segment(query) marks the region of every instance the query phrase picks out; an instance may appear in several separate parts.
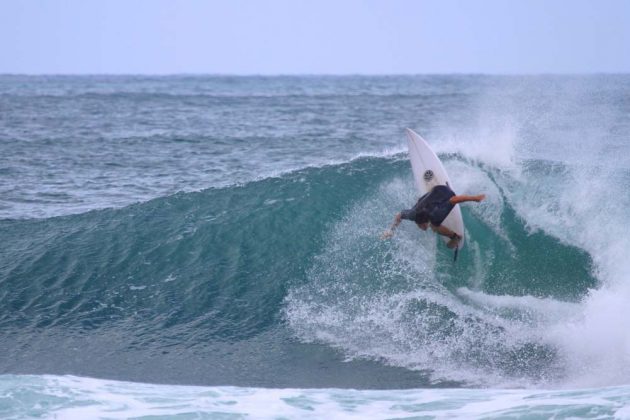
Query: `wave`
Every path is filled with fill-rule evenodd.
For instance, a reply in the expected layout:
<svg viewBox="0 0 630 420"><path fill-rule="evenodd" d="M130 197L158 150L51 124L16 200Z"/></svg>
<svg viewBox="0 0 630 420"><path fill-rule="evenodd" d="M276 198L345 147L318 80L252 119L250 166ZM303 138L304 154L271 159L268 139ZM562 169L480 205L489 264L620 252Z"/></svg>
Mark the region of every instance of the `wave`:
<svg viewBox="0 0 630 420"><path fill-rule="evenodd" d="M64 371L93 376L106 370L111 377L146 380L154 374L141 369L129 374L129 367L107 361L115 354L126 354L129 360L149 356L153 362L190 373L189 358L210 357L213 365L220 365L235 354L232 345L251 349L269 346L269 352L239 361L254 371L263 360L276 360L295 341L334 348L347 360L368 360L421 373L432 383L493 386L559 386L569 380L585 379L570 359L593 355L571 345L593 298L602 292L603 258L576 237L556 234L567 219L556 213L552 219L529 218L527 212L537 196L512 173L443 154L450 172L463 174L455 187L460 193L487 192L485 203L463 207L469 241L455 266L448 251L438 246L434 237L405 224L391 243L377 239L396 211L415 200L408 161L395 158L361 157L346 163L309 168L236 186L179 194L121 208L39 220L0 220L4 240L12 245L0 250L0 293L6 305L0 314L0 324L9 337L21 338L3 343L4 354L23 355L9 365L0 366L6 372L23 372L37 359L38 369L58 374L61 357ZM69 346L88 347L92 359L102 361L101 370L65 358ZM525 163L519 177L546 176L555 169L542 161ZM208 372L197 379L203 383L217 383L220 379ZM244 383L227 374L220 383ZM286 377L266 380L287 385ZM551 200L546 210L559 212Z"/></svg>
<svg viewBox="0 0 630 420"><path fill-rule="evenodd" d="M630 372L630 325L623 315L630 295L630 272L624 228L629 220L630 163L625 155L628 77L552 77L513 79L482 77L473 82L458 77L404 79L384 87L374 78L328 86L325 79L306 84L281 78L266 81L221 79L211 92L190 80L179 88L160 78L163 91L179 93L202 107L153 107L160 112L140 118L134 100L104 101L90 95L82 107L58 98L42 101L11 97L7 137L26 141L13 156L37 158L25 166L10 166L6 175L24 174L17 184L6 178L11 215L37 206L48 209L72 199L92 211L58 217L23 220L0 220L0 298L0 324L5 334L0 344L0 372L73 374L152 382L279 387L325 387L402 388L456 386L573 388L627 383ZM392 241L377 240L396 212L416 200L408 162L400 154L331 161L392 144L402 124L422 126L448 167L459 193L487 193L487 201L463 207L468 239L457 264L434 236L405 223ZM362 100L302 102L296 99L273 109L265 106L275 100L251 99L257 106L209 108L188 93L309 94L294 88L301 84L313 93L460 92L466 99L407 100ZM102 94L135 90L161 94L151 80L124 79L114 87L109 79L99 87L98 79L31 79L15 84L0 77L3 93ZM102 164L99 192L125 193L119 208L97 209L111 197L91 196L92 166ZM188 138L214 135L203 150L175 141L175 131ZM160 160L144 165L148 137L156 135ZM52 187L40 175L61 170L64 185ZM111 133L95 148L93 132ZM194 186L195 191L174 193L173 186ZM108 165L129 157L119 172ZM122 138L138 143L120 149ZM72 160L86 151L92 158ZM100 111L121 117L105 119Z"/></svg>

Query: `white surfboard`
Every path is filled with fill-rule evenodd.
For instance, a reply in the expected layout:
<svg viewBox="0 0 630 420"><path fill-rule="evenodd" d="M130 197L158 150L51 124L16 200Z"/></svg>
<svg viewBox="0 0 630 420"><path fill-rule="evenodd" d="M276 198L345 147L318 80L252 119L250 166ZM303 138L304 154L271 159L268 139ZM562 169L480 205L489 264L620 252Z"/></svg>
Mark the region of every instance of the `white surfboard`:
<svg viewBox="0 0 630 420"><path fill-rule="evenodd" d="M415 184L418 192L421 196L428 192L436 185L447 185L454 190L447 173L441 162L437 156L422 137L410 129L406 129L409 153ZM464 225L459 204L455 206L446 218L442 224L462 237L458 245L459 250L464 246ZM450 240L447 237L440 235L446 243Z"/></svg>

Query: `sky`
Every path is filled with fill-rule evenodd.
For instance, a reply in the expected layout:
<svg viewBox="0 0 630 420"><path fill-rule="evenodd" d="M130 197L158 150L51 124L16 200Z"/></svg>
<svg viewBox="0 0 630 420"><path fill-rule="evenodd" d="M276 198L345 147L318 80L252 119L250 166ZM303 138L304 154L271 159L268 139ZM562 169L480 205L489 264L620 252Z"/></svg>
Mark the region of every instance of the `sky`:
<svg viewBox="0 0 630 420"><path fill-rule="evenodd" d="M49 74L344 74L396 74L481 73L489 74L594 73L630 73L630 0L311 0L101 0L0 0L0 73Z"/></svg>

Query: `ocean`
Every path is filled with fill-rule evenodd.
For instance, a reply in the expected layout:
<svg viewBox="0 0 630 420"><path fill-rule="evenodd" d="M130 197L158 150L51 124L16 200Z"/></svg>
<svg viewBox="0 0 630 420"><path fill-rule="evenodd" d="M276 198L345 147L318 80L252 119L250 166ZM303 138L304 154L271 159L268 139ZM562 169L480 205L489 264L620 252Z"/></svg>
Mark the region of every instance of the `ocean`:
<svg viewBox="0 0 630 420"><path fill-rule="evenodd" d="M384 76L0 76L0 416L4 418L411 418L532 417L630 418L630 317L624 315L630 299L630 263L627 250L630 210L630 75L513 76L463 75ZM443 161L457 194L487 194L486 201L461 205L467 238L457 262L437 237L405 221L391 240L378 239L398 211L412 206L417 198L406 150L404 128L410 127L423 136Z"/></svg>

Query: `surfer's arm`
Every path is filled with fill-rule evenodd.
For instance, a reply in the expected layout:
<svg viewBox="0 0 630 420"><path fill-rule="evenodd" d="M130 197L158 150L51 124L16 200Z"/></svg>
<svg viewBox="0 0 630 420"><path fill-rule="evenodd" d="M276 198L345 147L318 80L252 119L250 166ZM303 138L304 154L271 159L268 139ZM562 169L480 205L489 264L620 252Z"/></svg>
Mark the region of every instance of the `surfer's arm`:
<svg viewBox="0 0 630 420"><path fill-rule="evenodd" d="M400 212L396 214L393 222L389 230L393 232L396 227L401 223L402 218L402 214Z"/></svg>
<svg viewBox="0 0 630 420"><path fill-rule="evenodd" d="M472 201L479 202L485 199L485 194L481 194L479 195L457 195L450 198L449 202L453 205L459 204L460 203Z"/></svg>
<svg viewBox="0 0 630 420"><path fill-rule="evenodd" d="M394 235L394 231L401 222L402 218L402 217L401 213L397 213L391 226L388 230L385 231L381 237L382 239L386 239Z"/></svg>

